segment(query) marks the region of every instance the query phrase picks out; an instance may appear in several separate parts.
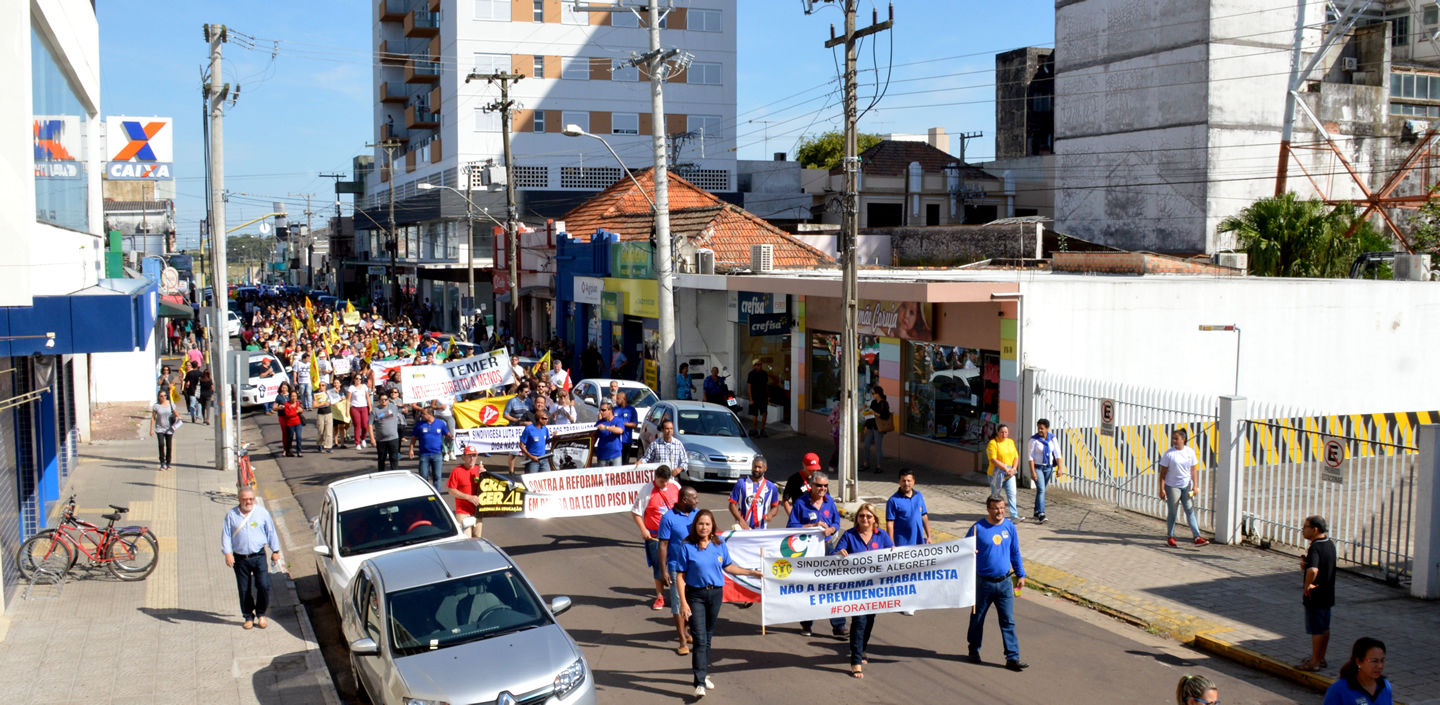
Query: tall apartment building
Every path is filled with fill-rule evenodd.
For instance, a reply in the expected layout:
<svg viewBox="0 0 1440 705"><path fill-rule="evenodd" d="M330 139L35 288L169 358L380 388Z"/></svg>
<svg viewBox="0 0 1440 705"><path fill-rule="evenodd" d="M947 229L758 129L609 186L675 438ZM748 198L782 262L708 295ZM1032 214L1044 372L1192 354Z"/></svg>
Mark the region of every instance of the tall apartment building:
<svg viewBox="0 0 1440 705"><path fill-rule="evenodd" d="M631 170L652 165L650 77L621 61L648 50L648 28L642 16L630 11L584 12L561 0L378 0L373 6L374 143L393 137L401 146L393 151L393 170L387 168L387 150L375 149L376 178L368 178L357 219L357 256L369 255L364 264L389 264L380 225L387 223L392 186L403 281L446 312L459 298L467 264L464 199L442 189L421 190L420 182L465 189L467 172L476 175L472 200L498 219L505 217L504 193L497 183L504 169L500 114L485 108L500 98L499 87L479 77L506 71L524 76L509 92L516 105L511 130L514 177L521 219L533 224L556 217L624 176L621 166L600 141L561 134L568 123L605 138ZM699 187L738 201L735 154L736 86L736 2L732 0L668 1L660 35L663 48L677 48L690 55L688 66L665 83L665 132L675 140L671 154L678 171ZM475 248L481 303L490 282L492 223L482 216ZM546 284L532 277L522 277L520 289ZM623 0L626 6L641 6L644 0ZM380 277L371 276L371 292Z"/></svg>

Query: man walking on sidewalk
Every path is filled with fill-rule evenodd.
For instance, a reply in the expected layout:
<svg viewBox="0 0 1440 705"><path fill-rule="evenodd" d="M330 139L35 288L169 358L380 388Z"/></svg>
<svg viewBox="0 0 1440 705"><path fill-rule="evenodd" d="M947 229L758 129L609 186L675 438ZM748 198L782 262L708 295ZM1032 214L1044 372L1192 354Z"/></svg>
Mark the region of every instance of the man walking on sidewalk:
<svg viewBox="0 0 1440 705"><path fill-rule="evenodd" d="M1009 577L1012 570L1017 577L1013 589L1017 591L1025 585L1025 573L1018 543L1018 533L1014 524L1005 518L1005 497L997 493L991 495L986 501L986 517L972 526L967 535L976 537L976 602L970 618L968 634L968 659L973 663L981 663L980 649L982 644L984 621L992 604L995 606L1002 635L1007 669L1019 672L1029 667L1021 661L1014 621L1014 595Z"/></svg>
<svg viewBox="0 0 1440 705"><path fill-rule="evenodd" d="M1296 666L1300 671L1317 672L1328 667L1325 659L1330 633L1331 612L1335 601L1335 585L1337 556L1335 545L1328 536L1328 522L1319 515L1306 518L1302 525L1302 536L1310 541L1309 547L1301 562L1303 577L1303 594L1302 601L1305 611L1305 627L1312 640L1312 655Z"/></svg>
<svg viewBox="0 0 1440 705"><path fill-rule="evenodd" d="M1063 464L1058 443L1050 432L1050 421L1042 418L1037 421L1037 432L1029 439L1028 450L1030 475L1036 487L1036 495L1034 509L1034 519L1041 524L1046 523L1046 496L1048 485L1063 473Z"/></svg>
<svg viewBox="0 0 1440 705"><path fill-rule="evenodd" d="M244 487L239 492L238 506L230 510L224 518L221 535L221 546L227 566L233 568L236 578L244 629L252 629L255 625L265 629L269 624L265 615L269 604L270 576L265 559L265 547L270 547L270 562L278 564L281 554L278 536L273 520L265 508L257 506L255 489Z"/></svg>

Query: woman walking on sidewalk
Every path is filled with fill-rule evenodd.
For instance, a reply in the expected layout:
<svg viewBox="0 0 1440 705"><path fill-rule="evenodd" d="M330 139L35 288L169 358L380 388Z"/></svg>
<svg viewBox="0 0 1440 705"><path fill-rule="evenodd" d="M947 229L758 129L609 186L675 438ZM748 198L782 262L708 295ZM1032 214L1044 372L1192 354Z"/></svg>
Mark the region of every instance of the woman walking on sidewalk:
<svg viewBox="0 0 1440 705"><path fill-rule="evenodd" d="M169 470L171 463L174 430L179 421L176 409L167 392L162 391L157 393L157 401L152 407L152 413L150 429L150 435L157 438L159 470Z"/></svg>
<svg viewBox="0 0 1440 705"><path fill-rule="evenodd" d="M199 392L199 399L201 407L203 424L209 425L211 416L211 407L214 391L214 384L213 377L209 368L207 368L202 371L198 386Z"/></svg>
<svg viewBox="0 0 1440 705"><path fill-rule="evenodd" d="M282 432L284 453L286 457L294 456L299 458L303 453L302 437L303 421L303 410L300 400L288 382L282 382L275 401L276 409Z"/></svg>
<svg viewBox="0 0 1440 705"><path fill-rule="evenodd" d="M1177 544L1174 534L1178 506L1183 505L1187 521L1194 538L1194 545L1204 546L1210 542L1200 535L1193 504L1195 477L1199 469L1199 461L1193 449L1187 446L1188 432L1180 428L1171 434L1172 446L1161 458L1160 467L1164 470L1160 479L1159 495L1167 504L1167 544L1174 548Z"/></svg>

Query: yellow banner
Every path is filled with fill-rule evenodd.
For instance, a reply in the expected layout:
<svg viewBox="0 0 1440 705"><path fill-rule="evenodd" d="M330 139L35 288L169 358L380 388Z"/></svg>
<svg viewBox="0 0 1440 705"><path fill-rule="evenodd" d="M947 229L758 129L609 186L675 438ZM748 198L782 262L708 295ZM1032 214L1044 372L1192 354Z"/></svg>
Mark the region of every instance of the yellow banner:
<svg viewBox="0 0 1440 705"><path fill-rule="evenodd" d="M486 398L474 401L460 402L453 405L452 410L458 427L463 429L485 426L502 426L509 425L503 414L505 406L515 395L506 396Z"/></svg>

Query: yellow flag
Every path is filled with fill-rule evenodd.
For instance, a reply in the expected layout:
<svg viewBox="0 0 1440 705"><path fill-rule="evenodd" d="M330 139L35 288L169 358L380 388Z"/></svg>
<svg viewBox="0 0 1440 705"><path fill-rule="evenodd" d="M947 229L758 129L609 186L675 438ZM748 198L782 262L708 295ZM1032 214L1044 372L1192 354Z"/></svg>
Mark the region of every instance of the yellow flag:
<svg viewBox="0 0 1440 705"><path fill-rule="evenodd" d="M180 384L171 384L169 392L170 400L173 404L181 404L182 402L180 391Z"/></svg>
<svg viewBox="0 0 1440 705"><path fill-rule="evenodd" d="M320 385L320 376L317 361L315 355L310 355L310 376L312 387Z"/></svg>
<svg viewBox="0 0 1440 705"><path fill-rule="evenodd" d="M514 395L484 398L477 400L457 403L451 406L458 427L463 429L485 426L502 426L509 425L503 414L505 406Z"/></svg>
<svg viewBox="0 0 1440 705"><path fill-rule="evenodd" d="M549 367L550 365L550 353L548 350L537 362L532 369L531 372L532 377L541 378Z"/></svg>
<svg viewBox="0 0 1440 705"><path fill-rule="evenodd" d="M449 339L449 344L446 351L445 356L447 360L453 359L455 357L456 349L455 336L453 335Z"/></svg>
<svg viewBox="0 0 1440 705"><path fill-rule="evenodd" d="M307 314L313 313L313 305L310 298L307 296L304 303Z"/></svg>
<svg viewBox="0 0 1440 705"><path fill-rule="evenodd" d="M346 307L346 313L355 313L356 310L351 302L347 300Z"/></svg>

